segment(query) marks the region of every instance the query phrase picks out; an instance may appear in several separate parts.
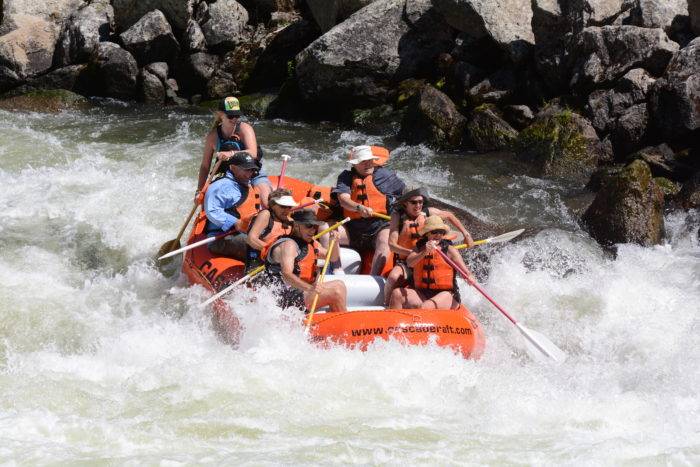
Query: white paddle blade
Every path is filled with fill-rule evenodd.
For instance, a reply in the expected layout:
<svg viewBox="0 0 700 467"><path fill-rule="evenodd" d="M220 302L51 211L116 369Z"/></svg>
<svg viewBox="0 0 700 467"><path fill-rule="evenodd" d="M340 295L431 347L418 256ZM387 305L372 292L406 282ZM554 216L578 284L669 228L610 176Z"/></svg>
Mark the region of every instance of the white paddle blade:
<svg viewBox="0 0 700 467"><path fill-rule="evenodd" d="M511 240L522 234L526 229L518 229L520 230L513 231L497 236L486 239L485 243L493 243L506 242Z"/></svg>
<svg viewBox="0 0 700 467"><path fill-rule="evenodd" d="M527 328L516 322L516 326L525 338L526 349L531 356L536 360L542 362L550 360L553 360L560 363L566 360L567 355L546 337L540 333Z"/></svg>
<svg viewBox="0 0 700 467"><path fill-rule="evenodd" d="M205 239L186 246L159 257L158 260L161 260L178 254L183 253L199 246L210 243L216 240L216 237L209 237Z"/></svg>

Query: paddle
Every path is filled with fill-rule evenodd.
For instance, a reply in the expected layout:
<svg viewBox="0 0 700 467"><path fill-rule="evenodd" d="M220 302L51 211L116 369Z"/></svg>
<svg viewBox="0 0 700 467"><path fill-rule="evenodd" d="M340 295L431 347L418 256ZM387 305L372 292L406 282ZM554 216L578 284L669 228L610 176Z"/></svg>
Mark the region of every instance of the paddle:
<svg viewBox="0 0 700 467"><path fill-rule="evenodd" d="M317 281L317 284L322 284L329 264L330 264L330 257L333 250L335 246L336 238L332 238L331 242L328 249L325 259L324 265L321 273ZM308 315L306 327L305 331L308 335L313 318L319 297L319 293L315 293L310 310Z"/></svg>
<svg viewBox="0 0 700 467"><path fill-rule="evenodd" d="M158 258L160 260L185 252L200 246L208 244L217 240L218 239L223 238L236 232L235 228L228 231L218 234L193 243L186 246L170 252ZM318 203L323 200L314 200L313 202L309 202L302 205L296 207L291 210L293 211L298 210Z"/></svg>
<svg viewBox="0 0 700 467"><path fill-rule="evenodd" d="M523 233L525 229L518 229L520 230L513 231L493 237L491 237L473 242L474 246L491 243L507 242ZM454 247L459 250L468 248L467 244L459 244Z"/></svg>
<svg viewBox="0 0 700 467"><path fill-rule="evenodd" d="M228 286L214 295L204 302L199 305L202 308L216 300L230 291L237 286L242 284L265 269L265 265L262 265L252 270L244 276L232 284Z"/></svg>
<svg viewBox="0 0 700 467"><path fill-rule="evenodd" d="M390 220L391 218L390 216L385 214L375 212L371 215L374 217L380 218L386 220Z"/></svg>
<svg viewBox="0 0 700 467"><path fill-rule="evenodd" d="M163 244L157 253L158 259L158 266L161 267L166 266L170 261L163 262L162 260L174 255L168 255L167 253L174 251L181 247L180 241L183 234L195 213L195 212L200 203L196 202L193 207L185 222L181 228L176 238L168 241ZM208 187L214 174L217 173L219 167L223 160L219 159L210 173L200 193L204 193Z"/></svg>
<svg viewBox="0 0 700 467"><path fill-rule="evenodd" d="M529 329L519 323L484 291L482 287L474 281L470 279L468 273L450 259L450 258L438 248L436 250L442 257L447 262L457 271L458 271L469 284L476 289L502 313L511 323L515 325L524 337L527 345L528 351L533 357L539 360L544 360L540 357L545 357L553 360L557 362L563 362L566 358L566 354L547 338L543 335L535 331Z"/></svg>
<svg viewBox="0 0 700 467"><path fill-rule="evenodd" d="M283 179L285 174L288 161L291 157L288 155L284 154L281 156L283 160L280 175L278 179L276 190L283 187Z"/></svg>

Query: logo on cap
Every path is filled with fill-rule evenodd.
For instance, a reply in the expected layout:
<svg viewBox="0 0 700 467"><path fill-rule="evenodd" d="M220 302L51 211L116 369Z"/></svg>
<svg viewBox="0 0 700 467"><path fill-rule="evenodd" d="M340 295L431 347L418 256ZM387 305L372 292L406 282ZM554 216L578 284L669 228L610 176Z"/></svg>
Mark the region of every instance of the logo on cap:
<svg viewBox="0 0 700 467"><path fill-rule="evenodd" d="M227 97L224 102L224 107L225 111L240 111L240 106L239 101L237 98L233 97Z"/></svg>

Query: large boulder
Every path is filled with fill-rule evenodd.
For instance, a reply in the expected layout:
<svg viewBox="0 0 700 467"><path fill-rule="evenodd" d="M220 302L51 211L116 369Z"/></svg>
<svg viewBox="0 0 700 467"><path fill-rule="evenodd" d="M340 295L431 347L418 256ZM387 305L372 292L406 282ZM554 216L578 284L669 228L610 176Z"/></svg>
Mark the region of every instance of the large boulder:
<svg viewBox="0 0 700 467"><path fill-rule="evenodd" d="M674 32L674 22L681 21L684 17L688 16L688 0L635 0L632 4L626 23L647 28L662 28L670 37Z"/></svg>
<svg viewBox="0 0 700 467"><path fill-rule="evenodd" d="M679 181L686 180L692 172L692 168L679 158L669 146L665 144L660 144L662 145L646 147L632 154L628 158L628 162L639 159L648 164L654 177L664 177L673 180Z"/></svg>
<svg viewBox="0 0 700 467"><path fill-rule="evenodd" d="M13 97L0 99L0 109L5 110L29 112L37 112L54 113L66 110L84 110L90 107L89 101L84 97L67 90L61 89L57 90L36 90L28 93Z"/></svg>
<svg viewBox="0 0 700 467"><path fill-rule="evenodd" d="M0 35L3 35L18 27L16 21L25 16L30 16L44 20L52 24L60 31L64 21L80 8L89 2L86 0L5 0L0 3L0 9L3 12L0 27Z"/></svg>
<svg viewBox="0 0 700 467"><path fill-rule="evenodd" d="M182 40L182 45L185 50L192 53L206 50L206 40L199 24L193 20L189 20L184 34Z"/></svg>
<svg viewBox="0 0 700 467"><path fill-rule="evenodd" d="M572 58L572 75L570 85L581 94L587 94L590 90L611 84L633 68L643 68L656 77L661 75L674 54L679 50L678 44L670 40L662 29L651 29L632 26L605 26L603 27L588 27L577 36L574 46L575 54Z"/></svg>
<svg viewBox="0 0 700 467"><path fill-rule="evenodd" d="M662 241L664 233L664 220L663 216L664 196L662 191L653 180L649 166L641 160L636 160L624 168L618 175L609 178L597 194L593 202L583 215L582 221L590 233L601 245L608 246L621 243L635 243L646 246L658 244Z"/></svg>
<svg viewBox="0 0 700 467"><path fill-rule="evenodd" d="M149 12L157 9L163 12L169 23L176 31L181 32L186 29L188 21L192 18L193 12L193 5L198 2L195 0L112 0L112 4L114 8L116 28L118 32L125 31L138 21L141 17Z"/></svg>
<svg viewBox="0 0 700 467"><path fill-rule="evenodd" d="M509 149L519 133L497 114L492 106L487 105L483 105L473 109L467 128L470 140L477 150L482 152Z"/></svg>
<svg viewBox="0 0 700 467"><path fill-rule="evenodd" d="M536 175L569 181L584 185L597 166L599 160L606 160L610 158L609 149L604 143L600 141L592 125L583 117L567 109L562 109L556 106L551 106L540 112L532 124L520 132L514 144L514 149L518 157L532 164Z"/></svg>
<svg viewBox="0 0 700 467"><path fill-rule="evenodd" d="M314 20L323 33L328 31L340 21L345 19L358 10L376 0L305 0L310 10Z"/></svg>
<svg viewBox="0 0 700 467"><path fill-rule="evenodd" d="M124 48L133 54L137 61L141 66L154 62L172 62L179 53L180 47L164 14L158 10L153 10L145 15L120 35Z"/></svg>
<svg viewBox="0 0 700 467"><path fill-rule="evenodd" d="M686 209L700 209L700 172L696 172L690 179L685 182L679 194L679 198L682 206Z"/></svg>
<svg viewBox="0 0 700 467"><path fill-rule="evenodd" d="M16 28L7 34L0 36L0 93L19 84L28 78L39 75L49 70L52 65L54 51L59 31L56 25L36 16L20 15L15 15L13 19Z"/></svg>
<svg viewBox="0 0 700 467"><path fill-rule="evenodd" d="M244 7L234 0L218 0L217 2L210 4L208 14L209 18L202 25L202 30L206 39L206 43L210 48L220 50L229 50L235 48L246 36L246 30L245 26L249 19L248 14Z"/></svg>
<svg viewBox="0 0 700 467"><path fill-rule="evenodd" d="M434 59L439 53L451 47L453 40L453 30L444 22L444 18L432 6L430 0L379 0L367 6L316 40L296 57L296 74L301 95L305 100L319 108L330 110L334 107L371 107L385 102L392 94L395 84L407 78L419 75L432 67Z"/></svg>
<svg viewBox="0 0 700 467"><path fill-rule="evenodd" d="M444 148L455 148L461 145L465 134L466 118L460 114L448 96L431 86L424 86L408 105L402 121L399 137L410 144L417 144L426 141L436 146Z"/></svg>
<svg viewBox="0 0 700 467"><path fill-rule="evenodd" d="M109 40L110 33L113 28L114 18L114 10L110 4L103 2L96 2L88 5L75 12L68 20L61 34L54 58L54 65L63 66L75 63L86 63L94 53L98 43Z"/></svg>
<svg viewBox="0 0 700 467"><path fill-rule="evenodd" d="M138 71L137 62L131 54L114 43L108 42L101 42L97 45L95 57L91 60L91 69L95 76L93 92L97 95L132 101L136 96Z"/></svg>
<svg viewBox="0 0 700 467"><path fill-rule="evenodd" d="M215 55L201 52L186 56L182 56L175 62L174 72L175 78L186 95L194 95L196 94L207 95L207 84L219 67L219 57Z"/></svg>
<svg viewBox="0 0 700 467"><path fill-rule="evenodd" d="M652 88L650 102L653 125L660 135L668 141L686 139L691 143L700 139L700 36L692 41L674 57L663 76L657 80Z"/></svg>
<svg viewBox="0 0 700 467"><path fill-rule="evenodd" d="M531 23L533 18L531 0L434 0L435 7L444 15L450 25L475 37L489 36L504 50L508 53L514 63L519 63L527 59L535 42Z"/></svg>
<svg viewBox="0 0 700 467"><path fill-rule="evenodd" d="M141 69L139 80L141 84L140 93L140 98L144 103L152 105L163 105L165 101L165 86L159 77L145 69Z"/></svg>
<svg viewBox="0 0 700 467"><path fill-rule="evenodd" d="M692 30L696 35L700 36L700 0L688 0L688 8Z"/></svg>

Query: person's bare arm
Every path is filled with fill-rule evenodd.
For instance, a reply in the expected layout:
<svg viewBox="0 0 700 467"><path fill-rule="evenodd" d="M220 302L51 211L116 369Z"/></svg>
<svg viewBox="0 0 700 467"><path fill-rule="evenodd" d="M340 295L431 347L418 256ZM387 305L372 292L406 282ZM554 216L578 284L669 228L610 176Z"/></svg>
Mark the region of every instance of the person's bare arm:
<svg viewBox="0 0 700 467"><path fill-rule="evenodd" d="M435 208L429 208L429 213L432 215L437 215L447 222L451 223L464 237L464 241L468 247L473 247L473 239L471 235L456 216L452 212Z"/></svg>
<svg viewBox="0 0 700 467"><path fill-rule="evenodd" d="M372 209L361 204L356 202L352 201L350 194L346 193L339 193L338 198L339 202L343 208L350 210L359 212L363 218L371 217L373 213Z"/></svg>
<svg viewBox="0 0 700 467"><path fill-rule="evenodd" d="M419 251L413 249L406 259L406 262L409 267L414 267L422 258L428 254L433 252L435 248L435 241L428 241L425 245L425 247Z"/></svg>
<svg viewBox="0 0 700 467"><path fill-rule="evenodd" d="M203 187L208 177L214 152L216 147L216 137L217 139L216 131L210 131L206 137L204 143L204 149L199 171L197 191L200 191Z"/></svg>
<svg viewBox="0 0 700 467"><path fill-rule="evenodd" d="M398 242L401 227L400 222L400 217L399 213L394 211L391 215L390 224L390 230L388 242L389 247L392 252L398 254L405 256L409 255L413 251L399 245Z"/></svg>
<svg viewBox="0 0 700 467"><path fill-rule="evenodd" d="M269 222L270 216L270 211L264 210L258 213L248 233L246 243L254 249L257 250L262 250L265 246L265 242L260 239L260 235Z"/></svg>
<svg viewBox="0 0 700 467"><path fill-rule="evenodd" d="M240 125L240 135L241 141L246 149L245 151L249 153L253 158L258 159L258 150L257 139L253 128L249 123L242 122Z"/></svg>

